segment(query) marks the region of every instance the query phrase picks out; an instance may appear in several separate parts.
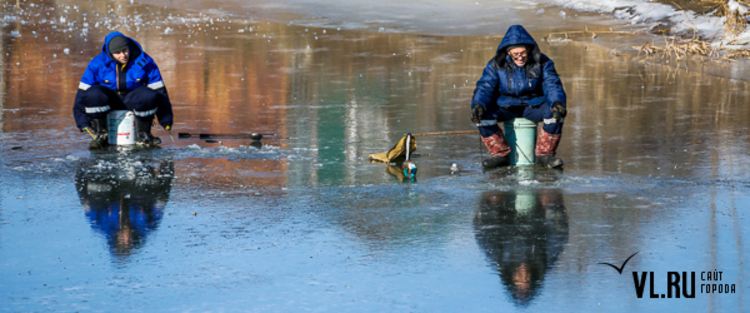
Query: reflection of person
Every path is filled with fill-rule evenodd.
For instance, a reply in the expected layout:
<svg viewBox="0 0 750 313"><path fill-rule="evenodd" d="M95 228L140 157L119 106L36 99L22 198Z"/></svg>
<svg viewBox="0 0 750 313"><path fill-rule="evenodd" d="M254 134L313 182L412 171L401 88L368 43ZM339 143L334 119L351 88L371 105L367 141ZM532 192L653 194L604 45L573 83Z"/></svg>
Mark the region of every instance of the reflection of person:
<svg viewBox="0 0 750 313"><path fill-rule="evenodd" d="M509 291L511 298L519 305L527 305L538 295L545 275L562 252L568 237L568 224L562 195L558 190L523 190L515 192L492 191L484 193L480 201L480 207L474 219L477 243L485 253L491 265L496 268L503 283Z"/></svg>
<svg viewBox="0 0 750 313"><path fill-rule="evenodd" d="M113 32L106 36L100 54L90 62L82 77L74 104L73 111L77 127L83 131L92 130L95 138L90 144L90 148L95 148L108 144L108 135L106 117L109 110L130 110L136 115L136 144L142 146L156 146L162 141L151 134L152 121L156 115L160 124L169 130L173 122L172 110L167 91L156 63L149 55L145 53L137 42L119 32Z"/></svg>
<svg viewBox="0 0 750 313"><path fill-rule="evenodd" d="M137 168L130 166L101 170L102 167L91 166L82 164L76 175L76 185L85 214L94 229L102 233L106 238L114 253L118 255L125 255L145 242L146 236L152 231L156 229L162 217L170 193L174 170L173 162L163 161L157 169L152 166Z"/></svg>
<svg viewBox="0 0 750 313"><path fill-rule="evenodd" d="M554 156L562 134L563 119L566 115L566 95L553 63L546 55L542 54L538 46L530 34L521 25L514 25L509 28L501 42L494 57L490 60L477 84L472 101L472 120L478 127L483 141L493 157L483 162L483 167L492 168L510 164L510 147L496 122L511 120L518 117L522 117L538 123L543 121L543 126L540 130L535 151L535 163L547 167L562 167L563 161Z"/></svg>

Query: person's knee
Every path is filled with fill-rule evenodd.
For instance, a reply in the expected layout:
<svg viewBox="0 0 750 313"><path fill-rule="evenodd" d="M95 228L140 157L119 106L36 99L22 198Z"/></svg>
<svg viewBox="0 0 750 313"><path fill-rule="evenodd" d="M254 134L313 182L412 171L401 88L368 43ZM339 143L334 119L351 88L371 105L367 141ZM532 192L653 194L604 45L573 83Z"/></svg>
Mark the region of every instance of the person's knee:
<svg viewBox="0 0 750 313"><path fill-rule="evenodd" d="M151 89L145 86L142 86L137 88L131 92L133 97L137 98L141 101L146 102L156 102L159 100L160 94L154 90Z"/></svg>
<svg viewBox="0 0 750 313"><path fill-rule="evenodd" d="M86 114L91 118L103 118L112 108L112 102L110 98L112 96L108 92L108 88L98 85L94 85L85 90L82 101Z"/></svg>
<svg viewBox="0 0 750 313"><path fill-rule="evenodd" d="M500 127L496 124L494 125L486 126L482 126L478 127L481 136L484 137L488 137L493 135L499 131Z"/></svg>
<svg viewBox="0 0 750 313"><path fill-rule="evenodd" d="M84 91L84 106L99 106L108 104L110 95L108 92L109 90L108 88L100 85L93 85Z"/></svg>
<svg viewBox="0 0 750 313"><path fill-rule="evenodd" d="M545 125L550 123L554 121L554 116L552 110L548 107L550 106L543 105L536 107L527 107L524 112L522 117L537 123L541 122L545 124Z"/></svg>
<svg viewBox="0 0 750 313"><path fill-rule="evenodd" d="M125 105L128 110L132 110L139 116L154 115L160 101L160 94L152 89L142 86L130 92L125 99Z"/></svg>
<svg viewBox="0 0 750 313"><path fill-rule="evenodd" d="M546 133L554 135L561 134L563 125L562 123L557 123L552 117L551 121L545 119L544 123L542 128Z"/></svg>

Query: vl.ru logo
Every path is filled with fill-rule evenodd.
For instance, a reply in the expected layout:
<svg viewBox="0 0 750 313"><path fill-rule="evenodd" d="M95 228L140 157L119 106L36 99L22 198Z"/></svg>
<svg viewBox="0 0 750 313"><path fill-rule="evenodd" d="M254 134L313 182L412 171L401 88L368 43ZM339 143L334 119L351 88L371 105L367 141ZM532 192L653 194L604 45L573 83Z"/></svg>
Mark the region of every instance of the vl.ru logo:
<svg viewBox="0 0 750 313"><path fill-rule="evenodd" d="M647 284L649 288L649 298L654 299L663 298L661 299L684 298L691 299L696 297L696 271L670 271L666 272L666 284L667 288L666 293L658 293L655 289L656 276L654 271L633 271L632 274L636 297L643 298ZM723 274L722 271L712 270L714 271L702 271L700 277L702 282L708 282L700 284L700 293L730 293L734 294L736 289L735 284L729 284L721 283ZM610 263L599 263L597 264L607 265L615 269L621 276L626 265L639 252L636 252L626 259L619 267Z"/></svg>

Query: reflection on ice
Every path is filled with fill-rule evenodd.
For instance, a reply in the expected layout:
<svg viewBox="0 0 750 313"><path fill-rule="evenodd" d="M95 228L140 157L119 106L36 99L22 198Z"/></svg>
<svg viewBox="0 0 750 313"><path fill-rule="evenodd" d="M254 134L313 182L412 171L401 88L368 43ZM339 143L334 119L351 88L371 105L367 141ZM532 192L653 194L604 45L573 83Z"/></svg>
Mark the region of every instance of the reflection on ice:
<svg viewBox="0 0 750 313"><path fill-rule="evenodd" d="M174 175L174 164L170 161L146 160L147 165L140 161L125 158L116 161L102 160L94 160L80 163L75 178L75 185L85 214L93 228L105 237L114 255L126 256L134 252L144 244L149 234L156 230L163 216L168 201Z"/></svg>
<svg viewBox="0 0 750 313"><path fill-rule="evenodd" d="M511 298L517 305L526 307L540 294L545 277L554 266L568 240L568 219L561 190L549 189L539 189L537 190L500 191L490 191L482 193L479 201L480 205L474 219L477 243L484 252L491 267L497 271Z"/></svg>

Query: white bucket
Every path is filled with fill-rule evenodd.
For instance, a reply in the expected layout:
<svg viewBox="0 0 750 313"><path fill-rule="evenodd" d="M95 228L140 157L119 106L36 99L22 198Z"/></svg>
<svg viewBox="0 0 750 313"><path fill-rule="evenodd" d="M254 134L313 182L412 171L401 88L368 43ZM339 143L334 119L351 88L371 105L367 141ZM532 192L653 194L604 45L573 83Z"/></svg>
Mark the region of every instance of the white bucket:
<svg viewBox="0 0 750 313"><path fill-rule="evenodd" d="M133 112L124 110L116 110L108 113L107 121L108 120L109 145L130 145L135 144L136 136L136 119Z"/></svg>

